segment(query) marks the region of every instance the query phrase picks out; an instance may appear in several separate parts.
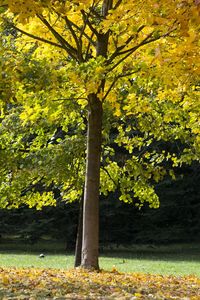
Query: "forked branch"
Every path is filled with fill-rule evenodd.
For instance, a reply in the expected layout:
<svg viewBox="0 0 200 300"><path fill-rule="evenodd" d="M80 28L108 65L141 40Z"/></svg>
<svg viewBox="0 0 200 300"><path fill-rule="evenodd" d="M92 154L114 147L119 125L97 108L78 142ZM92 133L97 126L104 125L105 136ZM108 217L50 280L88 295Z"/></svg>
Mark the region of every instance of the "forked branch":
<svg viewBox="0 0 200 300"><path fill-rule="evenodd" d="M60 43L70 56L77 60L78 55L77 50L72 46L57 32L43 16L39 14L37 14L37 16L41 21L49 30L58 41Z"/></svg>

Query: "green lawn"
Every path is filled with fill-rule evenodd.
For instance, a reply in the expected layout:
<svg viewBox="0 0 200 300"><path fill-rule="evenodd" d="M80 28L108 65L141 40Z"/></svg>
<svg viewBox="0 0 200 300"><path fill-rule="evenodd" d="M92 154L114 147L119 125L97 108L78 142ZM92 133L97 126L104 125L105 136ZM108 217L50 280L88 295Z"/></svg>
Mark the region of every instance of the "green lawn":
<svg viewBox="0 0 200 300"><path fill-rule="evenodd" d="M134 246L128 249L112 250L108 250L101 254L100 259L100 267L106 270L110 270L114 268L122 272L137 272L168 275L188 275L192 274L200 277L200 245L176 245L168 247L160 246L154 247L148 246ZM19 250L3 250L1 244L0 251L0 266L30 267L43 268L51 268L66 269L73 268L74 258L74 254L67 254L59 253L59 249L57 244L57 253L52 253L52 247L50 252L43 247L41 252L39 245L25 251ZM39 258L39 253L45 253L45 258Z"/></svg>

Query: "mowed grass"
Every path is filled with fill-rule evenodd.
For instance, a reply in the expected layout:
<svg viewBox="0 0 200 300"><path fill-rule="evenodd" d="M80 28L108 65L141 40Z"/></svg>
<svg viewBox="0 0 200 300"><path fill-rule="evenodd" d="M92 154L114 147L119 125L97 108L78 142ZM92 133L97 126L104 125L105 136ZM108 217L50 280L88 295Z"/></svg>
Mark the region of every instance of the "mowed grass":
<svg viewBox="0 0 200 300"><path fill-rule="evenodd" d="M185 275L195 275L200 277L200 245L194 244L196 245L176 245L165 247L167 246L134 246L128 249L119 249L107 250L100 255L100 268L107 270L116 269L121 272L130 272L155 274L184 276ZM47 247L45 249L37 245L37 247L23 251L18 249L6 250L2 250L2 246L1 244L0 253L0 267L28 267L43 268L66 269L71 269L74 265L74 255L71 253L60 253L59 249L57 249L58 253L52 253L52 247L50 252ZM45 257L40 259L39 254L44 253Z"/></svg>

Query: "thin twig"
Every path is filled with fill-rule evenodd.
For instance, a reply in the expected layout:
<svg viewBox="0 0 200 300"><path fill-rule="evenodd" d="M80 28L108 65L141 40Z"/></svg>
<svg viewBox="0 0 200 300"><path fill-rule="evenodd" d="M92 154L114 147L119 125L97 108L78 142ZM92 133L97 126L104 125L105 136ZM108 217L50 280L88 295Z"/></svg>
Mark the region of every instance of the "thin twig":
<svg viewBox="0 0 200 300"><path fill-rule="evenodd" d="M118 77L114 78L114 79L107 91L105 95L102 100L102 102L106 99L108 95L117 81L118 79Z"/></svg>
<svg viewBox="0 0 200 300"><path fill-rule="evenodd" d="M118 185L115 181L111 176L107 169L103 166L101 166L101 170L102 168L107 174L114 184L116 186L114 187L118 187Z"/></svg>
<svg viewBox="0 0 200 300"><path fill-rule="evenodd" d="M94 28L89 20L88 16L84 10L81 10L81 13L83 17L83 19L93 33L98 37L99 35L98 31Z"/></svg>
<svg viewBox="0 0 200 300"><path fill-rule="evenodd" d="M57 44L57 43L51 41L44 38L42 38L33 34L27 32L19 28L13 24L11 23L8 24L12 26L12 28L13 28L23 34L27 36L36 40L38 40L42 42L47 43L53 46L59 47L60 48L65 49L61 44Z"/></svg>
<svg viewBox="0 0 200 300"><path fill-rule="evenodd" d="M73 97L75 98L71 97L73 98L61 98L51 100L53 101L64 101L68 100L66 101L70 100L68 101L75 100L80 100L78 99L83 100L89 100L85 97Z"/></svg>
<svg viewBox="0 0 200 300"><path fill-rule="evenodd" d="M70 56L77 60L77 49L76 49L72 46L57 32L43 16L39 14L37 14L37 16L41 21L50 31L54 36L60 43Z"/></svg>

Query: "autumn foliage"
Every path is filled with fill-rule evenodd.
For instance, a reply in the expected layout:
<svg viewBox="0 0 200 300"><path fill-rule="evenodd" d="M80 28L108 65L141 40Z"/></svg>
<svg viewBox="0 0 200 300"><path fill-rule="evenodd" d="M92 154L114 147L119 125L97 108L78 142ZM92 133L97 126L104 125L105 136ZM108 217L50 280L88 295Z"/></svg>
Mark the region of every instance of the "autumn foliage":
<svg viewBox="0 0 200 300"><path fill-rule="evenodd" d="M32 269L0 268L0 295L1 299L89 299L119 299L123 300L127 299L188 299L195 300L200 299L200 279L194 276L179 277L144 274L129 274L119 273L115 268L110 272L100 271L102 272L90 272L81 270L81 269L65 271L50 269Z"/></svg>

